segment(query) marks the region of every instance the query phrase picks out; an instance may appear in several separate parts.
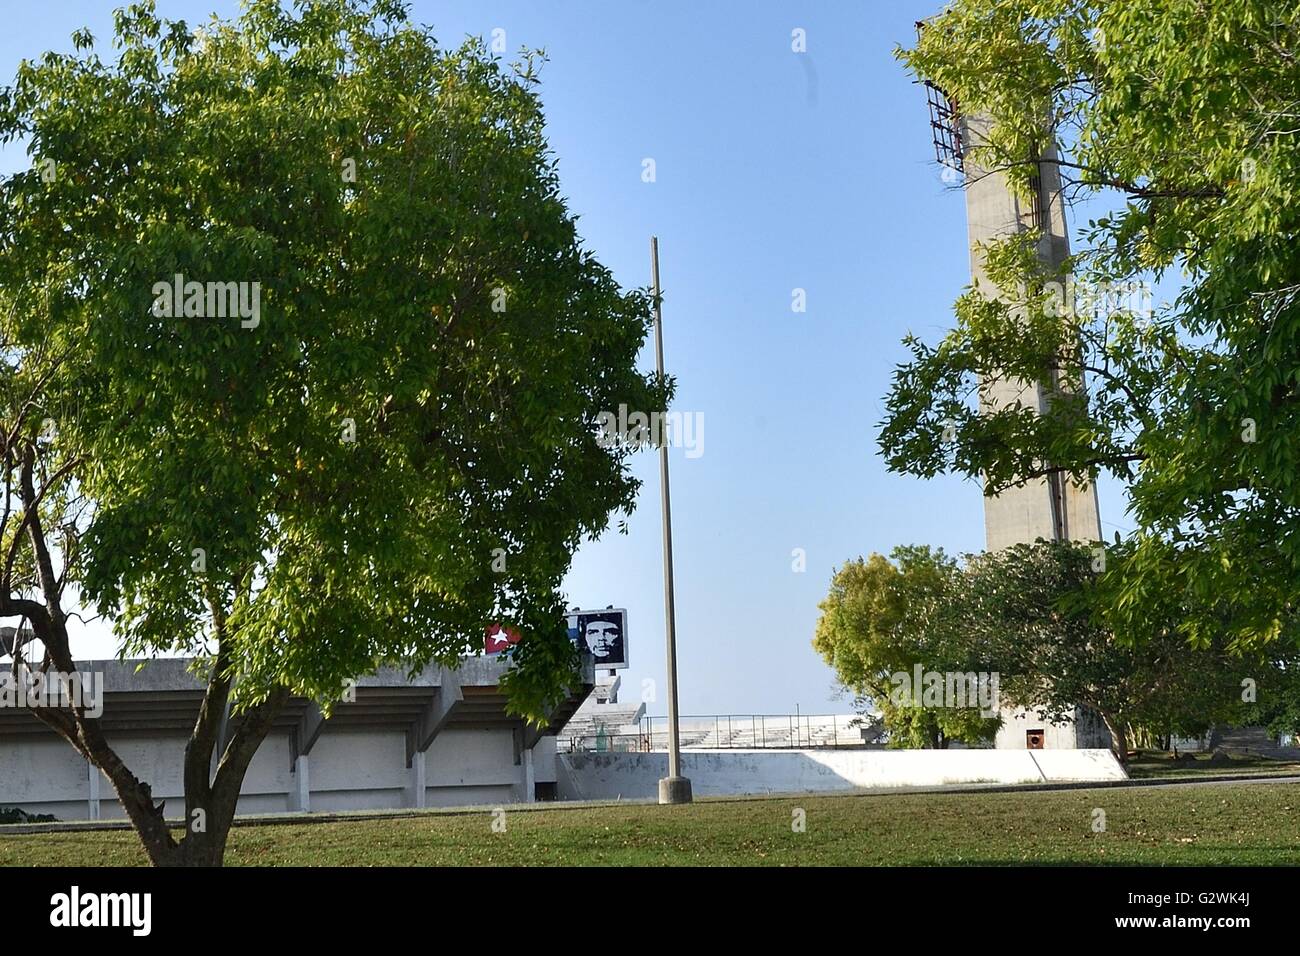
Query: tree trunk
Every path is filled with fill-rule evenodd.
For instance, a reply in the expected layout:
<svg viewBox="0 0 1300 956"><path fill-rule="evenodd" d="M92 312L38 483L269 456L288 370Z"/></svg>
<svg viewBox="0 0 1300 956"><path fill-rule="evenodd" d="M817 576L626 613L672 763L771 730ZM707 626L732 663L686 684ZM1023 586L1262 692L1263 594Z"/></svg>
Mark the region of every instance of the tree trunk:
<svg viewBox="0 0 1300 956"><path fill-rule="evenodd" d="M174 852L163 861L154 860L155 865L221 866L244 778L252 758L271 729L289 696L288 689L281 687L273 691L267 698L241 715L230 741L223 753L214 779L208 786L206 771L200 780L189 773L186 788L186 834ZM200 744L193 755L187 746L187 764L191 764L203 749ZM199 736L203 720L201 716L190 744Z"/></svg>
<svg viewBox="0 0 1300 956"><path fill-rule="evenodd" d="M1128 763L1128 744L1127 725L1122 721L1118 719L1105 710L1096 708L1109 732L1112 740L1111 749L1122 766Z"/></svg>
<svg viewBox="0 0 1300 956"><path fill-rule="evenodd" d="M215 825L204 833L190 832L178 843L167 852L156 859L151 858L151 862L158 867L219 867L223 865L225 848L231 821L227 821L218 833Z"/></svg>
<svg viewBox="0 0 1300 956"><path fill-rule="evenodd" d="M243 714L222 755L215 778L211 779L211 759L216 745L220 720L230 693L224 609L214 600L209 600L219 646L200 712L186 749L184 771L186 835L178 842L155 802L149 784L131 773L104 736L99 718L88 717L83 706L69 711L47 708L35 709L35 716L65 739L108 778L153 865L221 866L242 783L252 758L288 699L288 690L280 686ZM15 533L26 530L44 603L0 592L0 615L26 617L45 649L47 660L66 675L77 671L70 649L62 596L64 582L56 575L39 509L40 498L34 487L35 451L29 447L24 451L18 488L24 505L23 523Z"/></svg>
<svg viewBox="0 0 1300 956"><path fill-rule="evenodd" d="M108 776L151 863L156 866L221 866L239 795L249 763L270 730L289 696L287 689L278 687L266 700L243 713L222 756L215 779L209 784L209 763L215 740L205 740L203 710L186 750L184 838L175 840L160 808L155 805L150 786L133 775L104 738L98 720L42 708L36 715L58 732ZM202 775L192 772L206 746L207 757L202 758Z"/></svg>

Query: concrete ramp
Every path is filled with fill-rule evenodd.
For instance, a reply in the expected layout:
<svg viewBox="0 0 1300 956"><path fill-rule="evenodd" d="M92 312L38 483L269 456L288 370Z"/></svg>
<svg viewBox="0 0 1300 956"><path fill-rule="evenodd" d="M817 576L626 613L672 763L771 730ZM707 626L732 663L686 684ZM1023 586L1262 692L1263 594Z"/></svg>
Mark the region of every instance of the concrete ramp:
<svg viewBox="0 0 1300 956"><path fill-rule="evenodd" d="M1127 774L1108 750L989 750L693 750L682 753L683 773L691 779L694 793L699 796L730 796L787 793L843 792L867 788L985 784L1023 784L1053 782L1101 782L1127 779ZM667 775L667 753L578 753L558 755L557 796L561 799L643 799L656 797L658 780Z"/></svg>
<svg viewBox="0 0 1300 956"><path fill-rule="evenodd" d="M1046 782L1090 782L1128 779L1128 775L1109 749L1049 750L1026 750L1041 770Z"/></svg>

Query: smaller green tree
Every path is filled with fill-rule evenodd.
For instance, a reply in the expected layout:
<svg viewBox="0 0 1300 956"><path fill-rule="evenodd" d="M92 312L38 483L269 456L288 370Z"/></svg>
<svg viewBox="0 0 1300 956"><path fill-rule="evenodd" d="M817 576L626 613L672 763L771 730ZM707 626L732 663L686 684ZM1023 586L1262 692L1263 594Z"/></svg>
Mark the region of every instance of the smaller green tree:
<svg viewBox="0 0 1300 956"><path fill-rule="evenodd" d="M893 562L877 554L848 563L835 573L813 643L846 687L879 709L894 746L941 747L954 740L975 744L991 739L1001 722L975 707L954 707L951 700L896 693L918 665L927 672L997 675L994 710L1007 707L1032 711L1051 723L1065 723L1082 707L1105 723L1117 758L1126 762L1133 741L1200 735L1216 724L1268 723L1274 732L1290 732L1296 725L1299 662L1290 630L1265 650L1232 642L1230 621L1195 645L1189 645L1180 626L1191 615L1208 620L1212 611L1197 605L1196 590L1171 588L1150 598L1139 614L1120 605L1129 599L1123 578L1134 543L1118 542L1103 552L1087 545L1041 542L966 557L964 564L928 547L896 548Z"/></svg>
<svg viewBox="0 0 1300 956"><path fill-rule="evenodd" d="M986 670L972 646L959 638L952 593L962 573L956 561L939 549L924 547L899 547L892 552L892 561L879 554L850 561L835 572L827 598L822 603L813 646L836 671L837 679L861 701L873 704L880 712L893 747L944 748L953 740L973 745L991 741L1000 723L999 718L982 717L979 706L958 707L928 704L911 679L918 665L924 672L963 673Z"/></svg>
<svg viewBox="0 0 1300 956"><path fill-rule="evenodd" d="M964 638L986 649L998 665L1002 702L1037 712L1046 720L1062 723L1081 705L1097 714L1108 729L1117 758L1125 762L1136 731L1148 736L1199 735L1215 723L1242 723L1247 717L1240 690L1244 676L1278 673L1275 657L1233 646L1220 636L1190 647L1179 626L1190 613L1188 595L1171 590L1144 607L1140 633L1113 627L1110 620L1137 621L1133 614L1115 615L1115 606L1123 593L1122 574L1106 568L1099 549L1072 543L1039 541L969 558L958 599ZM1108 549L1121 559L1131 544L1119 543Z"/></svg>

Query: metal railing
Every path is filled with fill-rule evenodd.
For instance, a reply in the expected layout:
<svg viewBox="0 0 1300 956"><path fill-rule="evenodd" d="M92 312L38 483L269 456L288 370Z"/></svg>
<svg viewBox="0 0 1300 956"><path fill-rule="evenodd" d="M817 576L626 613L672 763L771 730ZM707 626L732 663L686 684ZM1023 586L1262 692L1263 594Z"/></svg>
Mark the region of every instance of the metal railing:
<svg viewBox="0 0 1300 956"><path fill-rule="evenodd" d="M561 733L559 740L562 750L567 743L568 752L645 752L649 750L648 743L644 737L639 734L587 734L567 737Z"/></svg>
<svg viewBox="0 0 1300 956"><path fill-rule="evenodd" d="M679 719L681 747L697 749L795 749L863 747L867 741L864 730L873 726L871 719L851 714L821 715L797 715L719 714L683 716ZM637 732L609 733L602 727L570 734L560 733L561 750L567 740L569 751L618 752L666 750L668 743L668 718L646 716L641 719Z"/></svg>

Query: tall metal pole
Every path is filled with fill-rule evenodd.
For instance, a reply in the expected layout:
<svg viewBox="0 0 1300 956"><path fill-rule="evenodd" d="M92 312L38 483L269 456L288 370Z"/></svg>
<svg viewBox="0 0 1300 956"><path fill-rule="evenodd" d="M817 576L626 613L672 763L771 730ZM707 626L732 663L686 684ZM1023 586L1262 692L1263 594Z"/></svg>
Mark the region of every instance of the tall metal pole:
<svg viewBox="0 0 1300 956"><path fill-rule="evenodd" d="M691 803L692 799L691 784L681 773L680 758L673 567L668 451L666 435L657 436L660 442L661 498L662 509L668 694L669 776L659 781L659 804ZM661 380L664 375L661 294L657 237L651 236L651 257L656 357L656 368Z"/></svg>

